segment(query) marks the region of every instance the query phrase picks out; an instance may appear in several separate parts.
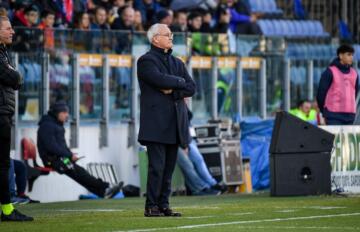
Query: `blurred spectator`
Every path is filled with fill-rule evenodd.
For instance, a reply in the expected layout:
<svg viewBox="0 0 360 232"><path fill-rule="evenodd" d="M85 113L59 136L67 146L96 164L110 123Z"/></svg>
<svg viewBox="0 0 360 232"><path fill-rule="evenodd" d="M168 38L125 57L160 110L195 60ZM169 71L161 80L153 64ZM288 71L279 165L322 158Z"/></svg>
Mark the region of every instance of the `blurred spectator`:
<svg viewBox="0 0 360 232"><path fill-rule="evenodd" d="M170 26L171 25L173 20L173 16L172 15L171 16L172 10L170 14L169 10L165 9L162 9L160 10L156 13L156 23L165 24L168 26Z"/></svg>
<svg viewBox="0 0 360 232"><path fill-rule="evenodd" d="M220 7L219 13L219 17L216 25L214 29L214 32L219 33L227 33L229 29L230 18L230 16L231 18L229 9L223 8L225 9L221 9Z"/></svg>
<svg viewBox="0 0 360 232"><path fill-rule="evenodd" d="M42 49L42 31L34 29L38 21L39 15L39 10L35 5L31 5L25 8L22 8L16 11L14 15L13 22L13 27L23 27L18 29L17 28L14 38L13 47L14 51L23 52L34 52Z"/></svg>
<svg viewBox="0 0 360 232"><path fill-rule="evenodd" d="M78 4L72 4L73 1L53 0L52 1L46 0L35 0L37 1L33 1L37 6L39 8L39 12L43 12L44 10L48 10L54 12L55 16L56 23L54 24L62 26L67 25L73 20L73 16L74 12L79 12L75 8L75 6L79 8ZM74 3L79 2L81 1L74 1Z"/></svg>
<svg viewBox="0 0 360 232"><path fill-rule="evenodd" d="M112 4L112 0L90 0L88 1L92 1L94 5L98 6L96 7L101 7L105 9L107 11L108 11L112 8L113 2Z"/></svg>
<svg viewBox="0 0 360 232"><path fill-rule="evenodd" d="M312 105L310 101L306 100L300 100L298 103L296 108L290 110L290 114L291 114L305 121L311 122L315 124L317 123L317 113L315 109L312 109Z"/></svg>
<svg viewBox="0 0 360 232"><path fill-rule="evenodd" d="M125 6L119 9L119 13L120 17L117 18L112 25L112 29L119 30L127 30L133 32L135 28L135 13L134 9L130 6ZM116 53L120 54L129 53L131 48L132 40L130 33L120 33L116 34L116 44L115 49Z"/></svg>
<svg viewBox="0 0 360 232"><path fill-rule="evenodd" d="M86 32L90 30L90 17L88 13L84 12L80 13L81 14L76 15L74 25L75 29L73 36L74 49L77 51L87 51L91 50L92 46L92 39L87 38L88 34L90 33Z"/></svg>
<svg viewBox="0 0 360 232"><path fill-rule="evenodd" d="M174 15L174 19L173 23L170 27L171 31L174 32L186 32L187 30L187 13L183 11L176 11Z"/></svg>
<svg viewBox="0 0 360 232"><path fill-rule="evenodd" d="M202 24L202 15L198 12L192 12L188 17L188 30L191 32L200 32L200 31Z"/></svg>
<svg viewBox="0 0 360 232"><path fill-rule="evenodd" d="M55 13L51 11L47 10L44 10L41 14L41 22L38 26L39 29L44 30L44 48L49 51L54 49L55 42L54 41L54 32L53 28L55 20Z"/></svg>
<svg viewBox="0 0 360 232"><path fill-rule="evenodd" d="M90 28L90 17L88 13L84 12L81 13L80 13L75 17L74 24L74 28L76 29L85 30L89 30Z"/></svg>
<svg viewBox="0 0 360 232"><path fill-rule="evenodd" d="M210 12L204 12L202 16L202 22L201 26L200 31L204 33L212 33L212 25L211 27L212 16Z"/></svg>
<svg viewBox="0 0 360 232"><path fill-rule="evenodd" d="M160 5L156 1L152 0L135 0L134 3L134 7L135 9L140 11L142 16L143 24L146 30L154 23L156 13L160 10L162 9Z"/></svg>
<svg viewBox="0 0 360 232"><path fill-rule="evenodd" d="M144 31L144 27L143 27L141 15L140 11L136 10L135 12L134 19L134 30L137 31L142 32Z"/></svg>
<svg viewBox="0 0 360 232"><path fill-rule="evenodd" d="M6 8L2 7L0 7L0 16L4 16L7 17L8 16L8 12L7 12Z"/></svg>
<svg viewBox="0 0 360 232"><path fill-rule="evenodd" d="M109 20L108 20L111 25L113 23L115 19L119 17L118 10L123 7L124 7L126 3L125 4L125 0L113 0L112 7L109 12Z"/></svg>
<svg viewBox="0 0 360 232"><path fill-rule="evenodd" d="M135 14L134 8L130 6L125 6L121 8L118 10L120 16L117 18L115 20L111 26L111 29L118 30L128 30L132 31L134 30Z"/></svg>
<svg viewBox="0 0 360 232"><path fill-rule="evenodd" d="M16 11L15 12L12 24L13 24L14 27L31 27L35 26L38 22L39 14L39 10L35 5L31 5L25 8L22 8Z"/></svg>
<svg viewBox="0 0 360 232"><path fill-rule="evenodd" d="M95 10L95 15L93 23L91 23L90 27L91 29L100 30L107 30L110 28L108 24L107 23L107 13L105 8L103 7L97 7Z"/></svg>
<svg viewBox="0 0 360 232"><path fill-rule="evenodd" d="M261 34L261 31L259 27L256 23L258 15L254 14L250 14L240 13L240 11L238 3L234 0L227 0L227 2L226 6L230 13L230 28L233 33L246 34Z"/></svg>

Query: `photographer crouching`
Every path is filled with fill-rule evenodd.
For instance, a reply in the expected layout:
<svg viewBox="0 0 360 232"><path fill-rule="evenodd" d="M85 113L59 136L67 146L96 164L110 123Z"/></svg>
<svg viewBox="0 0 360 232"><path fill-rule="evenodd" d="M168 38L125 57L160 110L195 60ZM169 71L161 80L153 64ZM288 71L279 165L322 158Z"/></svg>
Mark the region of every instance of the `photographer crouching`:
<svg viewBox="0 0 360 232"><path fill-rule="evenodd" d="M109 183L105 182L99 178L96 178L91 175L82 167L75 163L79 159L68 147L65 140L65 131L64 124L67 120L69 116L69 111L68 107L64 101L60 101L53 104L47 114L42 117L39 123L39 127L37 135L37 145L40 156L45 166L53 168L57 172L68 176L91 192L102 198L111 198L117 194L121 189L123 185L123 182L110 187Z"/></svg>

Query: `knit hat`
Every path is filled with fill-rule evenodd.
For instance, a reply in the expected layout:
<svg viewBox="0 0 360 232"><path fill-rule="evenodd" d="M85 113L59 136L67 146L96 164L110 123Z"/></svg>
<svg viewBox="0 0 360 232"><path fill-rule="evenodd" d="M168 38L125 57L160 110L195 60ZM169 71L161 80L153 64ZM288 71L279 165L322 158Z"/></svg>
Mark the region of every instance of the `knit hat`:
<svg viewBox="0 0 360 232"><path fill-rule="evenodd" d="M65 101L61 100L55 103L50 106L50 111L55 114L57 114L61 112L69 112L69 109Z"/></svg>
<svg viewBox="0 0 360 232"><path fill-rule="evenodd" d="M159 23L162 19L163 19L171 15L169 13L167 10L163 9L159 11L156 13L156 18Z"/></svg>

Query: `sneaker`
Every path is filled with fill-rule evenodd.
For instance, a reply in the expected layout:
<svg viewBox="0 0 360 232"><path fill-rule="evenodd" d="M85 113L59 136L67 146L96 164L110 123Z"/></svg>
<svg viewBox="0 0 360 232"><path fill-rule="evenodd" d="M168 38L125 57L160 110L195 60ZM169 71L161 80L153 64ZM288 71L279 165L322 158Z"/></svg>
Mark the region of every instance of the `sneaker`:
<svg viewBox="0 0 360 232"><path fill-rule="evenodd" d="M21 213L15 209L14 209L12 213L9 215L4 215L2 212L1 216L1 220L2 222L7 221L20 221L18 222L23 221L32 221L34 220L33 217L30 217L25 215Z"/></svg>
<svg viewBox="0 0 360 232"><path fill-rule="evenodd" d="M210 188L206 188L202 190L198 195L215 195L217 196L221 194L221 191L212 189Z"/></svg>
<svg viewBox="0 0 360 232"><path fill-rule="evenodd" d="M144 215L146 217L157 217L164 216L164 214L159 210L158 206L155 206L151 208L145 208Z"/></svg>
<svg viewBox="0 0 360 232"><path fill-rule="evenodd" d="M164 215L165 216L180 217L182 216L182 214L178 212L174 212L172 209L168 208L162 208L161 210L160 208L160 213L161 211Z"/></svg>
<svg viewBox="0 0 360 232"><path fill-rule="evenodd" d="M228 189L226 185L224 184L220 184L218 183L213 186L211 188L215 190L221 191L221 193L223 193L227 192Z"/></svg>
<svg viewBox="0 0 360 232"><path fill-rule="evenodd" d="M123 182L121 181L120 183L114 186L110 187L109 187L105 190L104 197L105 199L109 199L116 195L122 188L123 186Z"/></svg>
<svg viewBox="0 0 360 232"><path fill-rule="evenodd" d="M19 197L11 197L11 203L15 205L16 204L26 204L30 202L30 200L28 199L23 198Z"/></svg>
<svg viewBox="0 0 360 232"><path fill-rule="evenodd" d="M28 200L28 203L40 203L40 201L31 199L29 196L25 195L18 195L18 198L20 198Z"/></svg>

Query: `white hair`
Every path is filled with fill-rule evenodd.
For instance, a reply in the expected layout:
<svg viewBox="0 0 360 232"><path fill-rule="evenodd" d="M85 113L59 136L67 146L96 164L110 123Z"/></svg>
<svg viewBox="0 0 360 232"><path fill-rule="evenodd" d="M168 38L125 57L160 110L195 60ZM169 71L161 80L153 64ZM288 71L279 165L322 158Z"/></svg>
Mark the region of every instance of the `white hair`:
<svg viewBox="0 0 360 232"><path fill-rule="evenodd" d="M159 31L161 27L166 26L167 28L167 25L166 24L162 24L156 23L157 24L153 24L148 30L147 33L147 37L150 43L152 43L153 37L160 33L159 32Z"/></svg>

